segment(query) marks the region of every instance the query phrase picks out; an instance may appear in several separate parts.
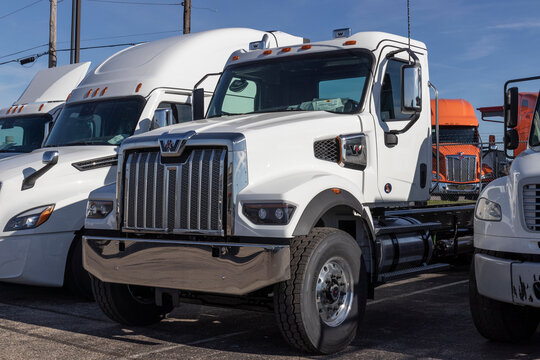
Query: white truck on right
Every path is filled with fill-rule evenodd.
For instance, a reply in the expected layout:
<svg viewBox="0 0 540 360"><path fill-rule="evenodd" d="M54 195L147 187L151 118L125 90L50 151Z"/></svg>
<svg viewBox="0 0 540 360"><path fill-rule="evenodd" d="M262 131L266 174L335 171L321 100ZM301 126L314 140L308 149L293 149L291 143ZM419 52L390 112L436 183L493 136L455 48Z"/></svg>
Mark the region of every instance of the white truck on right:
<svg viewBox="0 0 540 360"><path fill-rule="evenodd" d="M474 238L475 254L470 273L470 308L475 325L481 335L490 340L506 342L516 342L528 339L536 332L540 319L540 108L540 102L537 102L528 140L528 148L513 160L508 176L493 181L482 193L476 204L474 226ZM508 85L512 83L540 79L540 76L528 78L510 80L505 83L505 152L511 157L507 150L516 149L521 141L528 139L520 139L516 127L518 123L518 87L513 87L507 90Z"/></svg>

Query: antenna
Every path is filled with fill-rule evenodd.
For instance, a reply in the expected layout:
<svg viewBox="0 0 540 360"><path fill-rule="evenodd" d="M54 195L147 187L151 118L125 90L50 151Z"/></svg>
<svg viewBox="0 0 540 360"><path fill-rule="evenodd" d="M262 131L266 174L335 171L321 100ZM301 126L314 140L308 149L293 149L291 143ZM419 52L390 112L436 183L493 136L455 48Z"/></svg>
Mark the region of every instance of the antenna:
<svg viewBox="0 0 540 360"><path fill-rule="evenodd" d="M409 0L407 0L407 13L408 37L408 46L410 50L410 11Z"/></svg>

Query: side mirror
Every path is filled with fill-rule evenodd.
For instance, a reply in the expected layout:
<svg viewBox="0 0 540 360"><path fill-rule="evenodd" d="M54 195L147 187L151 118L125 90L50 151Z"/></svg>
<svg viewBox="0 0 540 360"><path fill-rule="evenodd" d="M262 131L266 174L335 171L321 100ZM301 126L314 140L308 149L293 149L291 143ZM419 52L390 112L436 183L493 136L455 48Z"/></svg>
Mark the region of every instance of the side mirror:
<svg viewBox="0 0 540 360"><path fill-rule="evenodd" d="M47 151L43 153L42 162L43 164L48 165L55 165L58 161L59 154L58 151Z"/></svg>
<svg viewBox="0 0 540 360"><path fill-rule="evenodd" d="M421 88L421 68L417 65L404 65L401 69L402 105L401 105L403 113L416 113L421 111L422 99Z"/></svg>
<svg viewBox="0 0 540 360"><path fill-rule="evenodd" d="M505 95L504 102L504 109L505 123L507 128L515 128L518 124L519 99L518 92L518 87L513 87L508 89Z"/></svg>
<svg viewBox="0 0 540 360"><path fill-rule="evenodd" d="M204 89L202 88L197 88L193 90L192 95L192 112L193 120L197 120L205 118L204 117Z"/></svg>
<svg viewBox="0 0 540 360"><path fill-rule="evenodd" d="M164 127L170 125L172 125L172 118L170 109L156 109L154 113L154 116L152 122L151 129L155 129Z"/></svg>
<svg viewBox="0 0 540 360"><path fill-rule="evenodd" d="M519 144L519 135L516 129L508 129L505 134L504 140L506 149L510 150L514 150L518 148Z"/></svg>

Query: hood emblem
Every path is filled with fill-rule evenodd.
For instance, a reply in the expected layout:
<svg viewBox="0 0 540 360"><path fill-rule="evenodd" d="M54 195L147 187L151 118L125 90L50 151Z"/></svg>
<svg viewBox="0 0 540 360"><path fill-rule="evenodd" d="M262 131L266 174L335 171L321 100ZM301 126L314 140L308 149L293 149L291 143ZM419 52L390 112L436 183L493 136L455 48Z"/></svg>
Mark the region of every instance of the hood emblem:
<svg viewBox="0 0 540 360"><path fill-rule="evenodd" d="M197 133L194 131L190 131L182 134L173 134L167 133L159 137L159 141L161 156L168 157L176 157L181 155L185 147L187 141Z"/></svg>
<svg viewBox="0 0 540 360"><path fill-rule="evenodd" d="M462 152L458 152L458 159L463 160L464 159L464 155L463 157L464 153Z"/></svg>

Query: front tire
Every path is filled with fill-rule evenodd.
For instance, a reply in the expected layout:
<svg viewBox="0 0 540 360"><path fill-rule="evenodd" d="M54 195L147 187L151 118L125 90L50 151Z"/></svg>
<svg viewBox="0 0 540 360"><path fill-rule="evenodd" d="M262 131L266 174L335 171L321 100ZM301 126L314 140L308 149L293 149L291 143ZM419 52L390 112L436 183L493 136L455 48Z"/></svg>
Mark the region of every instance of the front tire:
<svg viewBox="0 0 540 360"><path fill-rule="evenodd" d="M153 289L148 287L136 286L103 282L91 275L91 283L95 299L102 311L112 320L119 323L132 326L141 326L154 324L164 319L173 308L173 304L165 304L162 306L156 306Z"/></svg>
<svg viewBox="0 0 540 360"><path fill-rule="evenodd" d="M293 347L306 352L318 354L329 354L337 352L347 347L355 337L358 325L364 314L367 296L367 277L360 248L353 238L341 230L330 228L315 228L309 235L293 238L291 245L291 279L276 285L274 291L274 306L278 325L286 341Z"/></svg>
<svg viewBox="0 0 540 360"><path fill-rule="evenodd" d="M89 273L83 268L82 251L82 238L78 234L74 239L68 255L67 264L65 272L65 278L64 283L69 291L76 296L89 301L93 301L94 300Z"/></svg>
<svg viewBox="0 0 540 360"><path fill-rule="evenodd" d="M529 339L535 332L538 326L540 319L540 310L535 308L524 306L520 306L499 301L483 296L478 292L475 275L474 258L473 258L470 272L469 291L470 308L474 323L479 333L484 337L490 340L514 343Z"/></svg>

